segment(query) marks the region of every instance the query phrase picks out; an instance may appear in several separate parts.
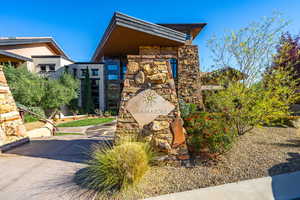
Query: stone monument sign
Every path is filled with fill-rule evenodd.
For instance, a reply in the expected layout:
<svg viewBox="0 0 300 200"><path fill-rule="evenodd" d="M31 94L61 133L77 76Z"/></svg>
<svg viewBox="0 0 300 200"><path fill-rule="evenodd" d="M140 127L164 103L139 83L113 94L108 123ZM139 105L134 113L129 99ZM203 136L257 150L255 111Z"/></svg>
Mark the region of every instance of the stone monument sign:
<svg viewBox="0 0 300 200"><path fill-rule="evenodd" d="M126 77L122 93L118 120L117 124L116 139L117 140L123 137L128 137L137 138L149 142L157 151L164 152L171 156L172 155L179 157L187 154L187 150L185 140L184 133L181 121L178 102L174 80L173 80L171 68L167 56L160 56L138 55L136 56L128 56L128 61Z"/></svg>

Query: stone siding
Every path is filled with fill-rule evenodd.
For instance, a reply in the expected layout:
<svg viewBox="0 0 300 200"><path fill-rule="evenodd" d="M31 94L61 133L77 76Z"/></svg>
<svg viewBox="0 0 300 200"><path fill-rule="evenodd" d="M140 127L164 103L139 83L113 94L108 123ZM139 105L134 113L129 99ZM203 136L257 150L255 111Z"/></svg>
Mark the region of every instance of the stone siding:
<svg viewBox="0 0 300 200"><path fill-rule="evenodd" d="M169 59L175 56L171 55L129 55L127 69L126 78L124 82L124 86L121 97L121 101L118 120L117 122L116 141L123 137L124 138L128 137L141 139L150 142L157 151L164 152L170 155L187 155L187 150L185 141L180 143L180 145L175 145L176 139L172 130L175 119L179 119L180 115L178 102L174 80L171 75L171 68L169 63ZM148 124L140 124L128 109L129 101L147 91L153 91L173 106L174 109L169 112L165 115L159 115ZM145 48L140 51L145 53ZM155 105L155 109L161 105Z"/></svg>
<svg viewBox="0 0 300 200"><path fill-rule="evenodd" d="M159 56L162 55L171 56L177 58L177 54L178 48L176 47L169 47L153 46L140 46L139 49L139 55L155 55Z"/></svg>
<svg viewBox="0 0 300 200"><path fill-rule="evenodd" d="M187 45L179 47L178 52L178 75L177 90L178 98L183 100L187 103L193 103L197 105L201 108L202 106L201 88L200 73L199 58L198 51L198 47L195 45Z"/></svg>
<svg viewBox="0 0 300 200"><path fill-rule="evenodd" d="M26 130L23 124L23 122L20 116L13 97L7 84L7 82L3 71L3 67L1 66L0 66L0 145L14 141L26 136Z"/></svg>

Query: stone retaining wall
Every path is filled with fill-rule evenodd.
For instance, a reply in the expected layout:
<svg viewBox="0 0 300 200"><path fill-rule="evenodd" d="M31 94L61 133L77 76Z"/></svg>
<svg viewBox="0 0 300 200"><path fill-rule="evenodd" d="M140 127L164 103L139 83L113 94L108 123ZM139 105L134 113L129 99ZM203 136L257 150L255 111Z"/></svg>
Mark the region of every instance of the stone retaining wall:
<svg viewBox="0 0 300 200"><path fill-rule="evenodd" d="M26 136L26 130L23 124L23 122L20 116L13 97L9 88L3 71L3 67L1 65L0 68L0 145L14 141Z"/></svg>

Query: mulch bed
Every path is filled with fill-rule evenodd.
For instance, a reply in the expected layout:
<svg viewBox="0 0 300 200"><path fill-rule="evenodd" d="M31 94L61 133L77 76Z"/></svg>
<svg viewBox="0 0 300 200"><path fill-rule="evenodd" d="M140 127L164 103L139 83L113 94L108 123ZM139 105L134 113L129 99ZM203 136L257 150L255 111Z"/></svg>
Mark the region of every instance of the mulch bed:
<svg viewBox="0 0 300 200"><path fill-rule="evenodd" d="M231 150L225 154L221 156L219 161L215 163L197 163L195 167L191 168L164 166L154 166L148 172L139 186L138 190L126 194L126 199L137 199L177 192L219 185L239 181L267 176L272 176L284 173L292 172L300 170L300 129L290 128L279 128L264 128L256 129L251 132L239 137Z"/></svg>

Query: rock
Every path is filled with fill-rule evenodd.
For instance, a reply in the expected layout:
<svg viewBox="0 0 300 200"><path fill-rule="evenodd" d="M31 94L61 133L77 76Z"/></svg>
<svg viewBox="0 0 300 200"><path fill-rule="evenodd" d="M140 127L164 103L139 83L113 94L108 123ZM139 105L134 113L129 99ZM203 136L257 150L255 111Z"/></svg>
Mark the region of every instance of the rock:
<svg viewBox="0 0 300 200"><path fill-rule="evenodd" d="M124 87L129 87L130 86L130 82L127 78L124 82Z"/></svg>
<svg viewBox="0 0 300 200"><path fill-rule="evenodd" d="M139 70L139 64L136 62L129 62L127 68L127 72L130 74L134 74L138 72Z"/></svg>
<svg viewBox="0 0 300 200"><path fill-rule="evenodd" d="M158 131L169 128L169 122L165 121L153 121L151 124L151 130L156 131Z"/></svg>
<svg viewBox="0 0 300 200"><path fill-rule="evenodd" d="M143 84L145 81L145 76L143 71L139 71L135 76L135 83L138 84Z"/></svg>
<svg viewBox="0 0 300 200"><path fill-rule="evenodd" d="M159 73L149 76L148 77L149 80L153 83L165 83L166 81L167 76L166 73Z"/></svg>
<svg viewBox="0 0 300 200"><path fill-rule="evenodd" d="M8 104L3 104L1 105L0 106L0 114L7 113L13 110L14 107Z"/></svg>
<svg viewBox="0 0 300 200"><path fill-rule="evenodd" d="M22 124L16 127L16 135L19 136L26 136L26 129L24 125Z"/></svg>
<svg viewBox="0 0 300 200"><path fill-rule="evenodd" d="M3 145L5 143L6 137L5 133L1 127L0 128L0 145Z"/></svg>
<svg viewBox="0 0 300 200"><path fill-rule="evenodd" d="M161 139L154 138L156 139L154 139L155 141L155 146L161 151L167 151L167 152L171 151L171 147L169 143L168 142L168 141Z"/></svg>
<svg viewBox="0 0 300 200"><path fill-rule="evenodd" d="M151 75L153 72L152 68L151 67L150 63L145 63L147 64L143 64L142 67L144 71L147 75Z"/></svg>
<svg viewBox="0 0 300 200"><path fill-rule="evenodd" d="M173 138L172 147L174 148L179 146L180 145L185 143L185 134L182 121L180 117L177 117L171 124L171 129L173 134Z"/></svg>
<svg viewBox="0 0 300 200"><path fill-rule="evenodd" d="M175 87L175 81L173 79L169 79L168 81L169 87L173 90L177 89Z"/></svg>
<svg viewBox="0 0 300 200"><path fill-rule="evenodd" d="M162 72L168 72L168 67L166 63L167 62L162 61L160 62L154 62L154 64L156 67L156 69Z"/></svg>

